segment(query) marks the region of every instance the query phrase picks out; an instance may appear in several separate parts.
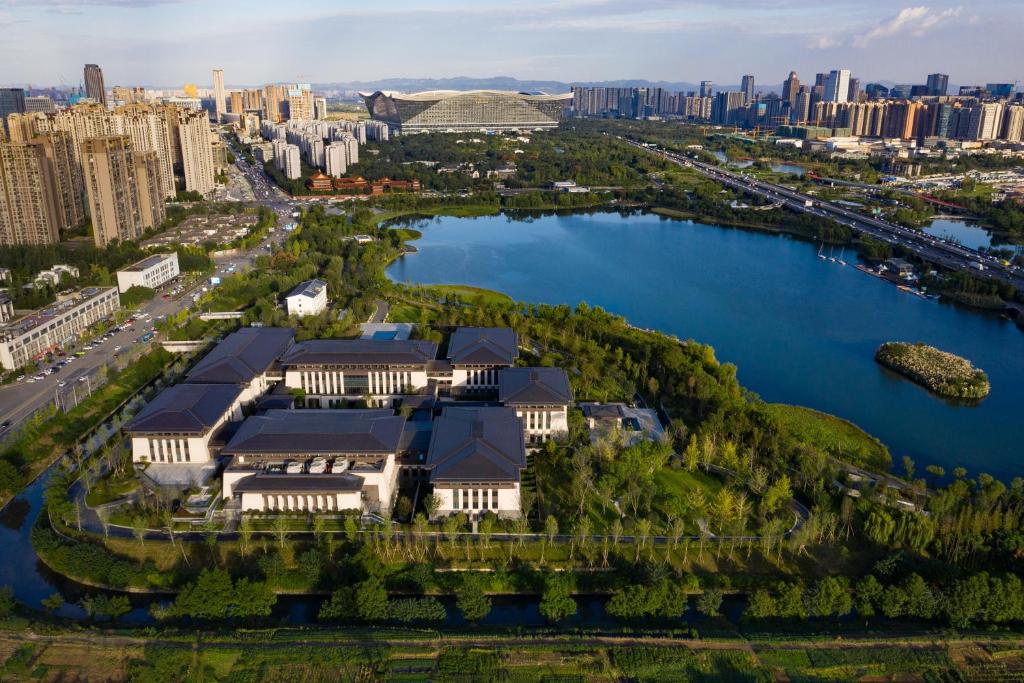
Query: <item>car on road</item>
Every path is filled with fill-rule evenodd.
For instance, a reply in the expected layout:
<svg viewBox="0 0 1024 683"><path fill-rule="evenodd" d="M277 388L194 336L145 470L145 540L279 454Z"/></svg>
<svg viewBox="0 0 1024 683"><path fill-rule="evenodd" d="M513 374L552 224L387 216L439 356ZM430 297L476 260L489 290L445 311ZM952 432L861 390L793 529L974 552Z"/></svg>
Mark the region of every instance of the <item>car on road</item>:
<svg viewBox="0 0 1024 683"><path fill-rule="evenodd" d="M19 382L25 380L27 376L23 375L19 375L16 379L15 381Z"/></svg>
<svg viewBox="0 0 1024 683"><path fill-rule="evenodd" d="M60 380L57 385L59 387L63 387L68 383L64 380Z"/></svg>

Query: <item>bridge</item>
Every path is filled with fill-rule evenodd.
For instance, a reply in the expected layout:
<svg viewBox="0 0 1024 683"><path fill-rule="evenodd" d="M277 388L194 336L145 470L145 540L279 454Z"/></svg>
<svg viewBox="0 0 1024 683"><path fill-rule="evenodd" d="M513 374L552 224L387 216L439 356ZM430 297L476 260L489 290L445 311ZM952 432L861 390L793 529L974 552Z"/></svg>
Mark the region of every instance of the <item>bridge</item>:
<svg viewBox="0 0 1024 683"><path fill-rule="evenodd" d="M857 232L911 251L923 260L953 270L967 270L980 279L1009 284L1024 291L1024 271L1017 267L1003 265L999 259L951 241L936 237L849 209L843 206L792 190L784 186L767 182L680 154L630 140L619 138L628 144L645 150L684 167L691 168L711 179L749 195L760 197L770 202L778 202L793 211L832 220Z"/></svg>

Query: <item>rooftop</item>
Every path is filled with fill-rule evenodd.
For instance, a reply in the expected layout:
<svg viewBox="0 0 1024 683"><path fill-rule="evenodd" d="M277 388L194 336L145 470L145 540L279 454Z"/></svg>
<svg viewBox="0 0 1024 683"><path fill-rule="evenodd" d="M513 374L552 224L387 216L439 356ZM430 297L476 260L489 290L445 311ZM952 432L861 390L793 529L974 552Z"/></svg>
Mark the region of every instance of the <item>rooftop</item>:
<svg viewBox="0 0 1024 683"><path fill-rule="evenodd" d="M508 405L561 405L571 403L573 399L572 392L567 375L563 369L550 367L517 367L503 369L499 374L499 402Z"/></svg>
<svg viewBox="0 0 1024 683"><path fill-rule="evenodd" d="M246 384L266 372L287 350L292 343L295 333L292 328L257 328L249 327L240 329L232 333L214 347L187 375L186 382L208 384Z"/></svg>
<svg viewBox="0 0 1024 683"><path fill-rule="evenodd" d="M296 492L307 493L332 493L361 491L365 480L358 476L344 471L343 473L303 474L255 474L242 478L232 486L233 493L267 493L276 494Z"/></svg>
<svg viewBox="0 0 1024 683"><path fill-rule="evenodd" d="M162 391L150 402L125 427L125 431L137 433L183 432L192 433L204 433L214 426L232 407L240 397L242 389L236 385L226 384L177 384Z"/></svg>
<svg viewBox="0 0 1024 683"><path fill-rule="evenodd" d="M428 451L427 466L431 468L431 481L500 481L519 482L521 472L526 466L525 446L522 423L511 408L495 407L461 408L451 407L445 409L441 416L435 420Z"/></svg>
<svg viewBox="0 0 1024 683"><path fill-rule="evenodd" d="M124 272L138 272L143 271L159 264L166 260L173 258L177 254L167 253L162 254L158 254L147 257L125 268L120 270Z"/></svg>
<svg viewBox="0 0 1024 683"><path fill-rule="evenodd" d="M264 414L248 418L223 450L230 454L392 454L398 451L406 418L397 416L390 410L269 410Z"/></svg>
<svg viewBox="0 0 1024 683"><path fill-rule="evenodd" d="M326 289L327 285L325 281L318 279L312 279L303 282L298 285L288 294L286 298L301 296L305 296L311 298L317 297L322 291Z"/></svg>
<svg viewBox="0 0 1024 683"><path fill-rule="evenodd" d="M501 365L512 366L518 356L518 340L515 331L506 327L460 327L453 332L450 338L447 358L455 365Z"/></svg>
<svg viewBox="0 0 1024 683"><path fill-rule="evenodd" d="M424 365L437 356L437 345L433 342L418 340L325 339L304 341L293 345L280 361L286 366L309 364L314 365L328 364L347 365Z"/></svg>
<svg viewBox="0 0 1024 683"><path fill-rule="evenodd" d="M59 302L7 324L4 328L8 335L12 333L18 335L31 331L55 319L76 307L86 303L100 295L112 291L116 292L116 288L110 287L101 288L89 287L81 290L77 295Z"/></svg>

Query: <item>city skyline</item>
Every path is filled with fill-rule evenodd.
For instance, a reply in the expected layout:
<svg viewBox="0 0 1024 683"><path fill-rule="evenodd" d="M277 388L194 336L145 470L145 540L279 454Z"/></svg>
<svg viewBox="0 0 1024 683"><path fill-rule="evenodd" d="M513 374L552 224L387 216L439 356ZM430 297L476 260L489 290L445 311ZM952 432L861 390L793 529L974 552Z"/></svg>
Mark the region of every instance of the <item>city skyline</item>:
<svg viewBox="0 0 1024 683"><path fill-rule="evenodd" d="M603 0L569 0L513 6L488 1L476 3L449 0L426 7L414 2L397 2L382 8L301 0L284 6L267 2L220 4L150 0L33 1L11 0L0 6L0 24L6 35L0 47L0 84L79 85L84 63L100 63L107 84L177 87L187 82L210 86L211 66L223 67L226 86L283 81L326 83L402 78L511 76L522 79L580 82L632 79L695 83L704 79L731 85L750 72L760 84L778 85L792 69L803 76L834 68L849 69L863 81L921 82L929 72L949 73L952 83L1020 80L1013 66L1024 61L1024 49L1013 34L1024 19L1024 8L1004 0L989 0L968 5L894 5L877 1L814 3L804 0L769 3L747 0L723 9L702 1L647 0L626 4ZM242 50L238 46L261 35L275 36ZM949 50L951 43L971 48Z"/></svg>

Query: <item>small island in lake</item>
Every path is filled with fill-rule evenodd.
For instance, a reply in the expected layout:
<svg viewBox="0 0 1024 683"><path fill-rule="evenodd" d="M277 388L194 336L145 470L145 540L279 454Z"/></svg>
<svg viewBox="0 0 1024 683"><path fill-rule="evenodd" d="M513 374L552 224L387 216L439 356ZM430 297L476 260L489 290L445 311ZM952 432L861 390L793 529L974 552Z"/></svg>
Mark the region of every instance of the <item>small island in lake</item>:
<svg viewBox="0 0 1024 683"><path fill-rule="evenodd" d="M966 359L921 343L886 342L879 347L875 355L876 361L920 384L932 392L945 397L974 400L980 400L987 396L990 390L990 383L985 372L976 368Z"/></svg>

